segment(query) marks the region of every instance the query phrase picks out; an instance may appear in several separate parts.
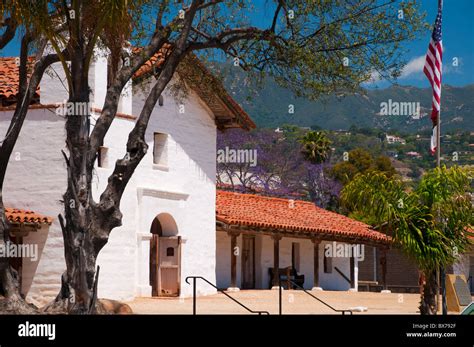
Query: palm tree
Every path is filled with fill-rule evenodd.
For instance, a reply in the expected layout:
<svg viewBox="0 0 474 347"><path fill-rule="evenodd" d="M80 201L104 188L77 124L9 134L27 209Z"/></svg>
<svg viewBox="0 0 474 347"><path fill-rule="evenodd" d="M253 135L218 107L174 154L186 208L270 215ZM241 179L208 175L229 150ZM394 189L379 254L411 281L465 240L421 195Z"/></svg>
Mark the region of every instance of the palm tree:
<svg viewBox="0 0 474 347"><path fill-rule="evenodd" d="M314 164L319 164L324 162L328 159L330 150L330 146L331 142L328 138L324 132L316 131L309 131L299 140L302 145L302 152L306 160Z"/></svg>
<svg viewBox="0 0 474 347"><path fill-rule="evenodd" d="M383 173L374 171L359 175L344 187L341 196L342 204L351 211L352 216L372 225L377 229L389 232L393 238L395 244L400 245L405 254L414 261L424 273L426 278L420 303L420 314L436 314L436 293L438 289L436 277L436 270L440 267L445 267L456 262L458 255L466 251L469 244L467 228L473 224L473 214L474 210L470 198L470 178L465 170L458 167L447 168L441 167L432 170L425 174L416 189L410 192L406 190L402 181L394 177L390 178Z"/></svg>

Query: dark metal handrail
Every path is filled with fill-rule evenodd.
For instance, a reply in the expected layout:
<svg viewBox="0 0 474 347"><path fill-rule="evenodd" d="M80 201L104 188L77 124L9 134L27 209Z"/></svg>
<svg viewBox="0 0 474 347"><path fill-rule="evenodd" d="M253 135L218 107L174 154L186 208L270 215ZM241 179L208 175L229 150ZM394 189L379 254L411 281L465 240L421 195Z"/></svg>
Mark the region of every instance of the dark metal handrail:
<svg viewBox="0 0 474 347"><path fill-rule="evenodd" d="M338 312L343 314L341 315L345 315L346 312L349 312L352 316L353 312L350 310L340 310L335 308L317 297L292 280L288 279L287 281L293 285L300 289L313 298L328 307L335 312ZM280 307L279 311L281 315L282 309L282 301L281 297L282 293L281 288L281 283L280 286L280 294L279 292L280 297L279 302Z"/></svg>
<svg viewBox="0 0 474 347"><path fill-rule="evenodd" d="M260 315L264 314L269 315L269 312L265 311L255 311L249 308L243 304L239 301L227 294L224 290L220 289L215 285L202 276L188 276L185 280L187 284L190 284L188 280L191 279L193 280L193 315L196 315L196 301L197 297L196 292L196 279L200 279L204 281L210 285L236 303L247 310L247 311L251 313Z"/></svg>
<svg viewBox="0 0 474 347"><path fill-rule="evenodd" d="M334 267L335 269L339 274L340 275L350 284L352 284L351 280L336 266Z"/></svg>

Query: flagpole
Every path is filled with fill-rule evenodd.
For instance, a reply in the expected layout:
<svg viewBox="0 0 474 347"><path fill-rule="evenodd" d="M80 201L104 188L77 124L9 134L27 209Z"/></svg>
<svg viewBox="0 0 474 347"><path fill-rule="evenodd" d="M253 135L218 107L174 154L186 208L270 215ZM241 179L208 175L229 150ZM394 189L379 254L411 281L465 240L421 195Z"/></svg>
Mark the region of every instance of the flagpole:
<svg viewBox="0 0 474 347"><path fill-rule="evenodd" d="M436 165L439 169L441 162L440 164L441 156L441 106L441 96L440 94L439 106L439 110L437 116L437 131L436 135L437 139L436 158ZM438 4L439 5L437 6L442 8L443 4L443 0L439 0ZM440 90L442 89L442 85L441 76L440 79Z"/></svg>
<svg viewBox="0 0 474 347"><path fill-rule="evenodd" d="M446 285L445 287L446 274L445 269L442 265L439 270L439 278L441 295L442 303L442 314L447 316ZM441 106L437 118L437 133L436 135L437 139L436 158L436 167L440 168L441 164L440 159L441 161ZM438 211L438 219L440 216L440 211ZM439 302L439 299L436 301Z"/></svg>
<svg viewBox="0 0 474 347"><path fill-rule="evenodd" d="M437 140L436 157L436 164L437 168L441 168L441 97L440 100L439 109L437 117L437 132L436 136ZM446 287L445 283L446 273L444 266L441 266L439 270L439 277L441 294L442 300L442 314L447 315ZM439 0L438 6L442 8L443 4L443 0ZM438 209L438 218L441 223L440 216L440 212ZM441 77L440 80L440 91L442 87ZM444 223L443 224L444 227Z"/></svg>
<svg viewBox="0 0 474 347"><path fill-rule="evenodd" d="M441 153L441 116L440 118L441 112L441 108L438 113L437 120L437 128L436 135L437 139L436 141L437 145L436 150L436 167L440 167Z"/></svg>
<svg viewBox="0 0 474 347"><path fill-rule="evenodd" d="M441 309L443 313L444 305L444 298L443 294L444 292L443 287L443 283L442 276L443 270L440 265L437 270L437 274L438 288L436 297L437 311L439 311L440 307L440 297L440 291L441 293ZM441 153L441 148L440 144L441 134L440 121L441 109L440 109L437 116L436 139L436 167L438 168L440 167ZM438 208L438 222L440 218L440 212Z"/></svg>
<svg viewBox="0 0 474 347"><path fill-rule="evenodd" d="M441 312L443 315L448 313L445 311L446 305L446 295L444 281L445 283L445 272L443 267L439 266L437 273L438 289L436 297L437 307L438 312L440 308L439 306L440 302L439 297L441 293ZM436 167L440 169L441 153L441 118L441 107L438 113L437 117L436 138ZM438 208L438 221L440 221L440 212Z"/></svg>
<svg viewBox="0 0 474 347"><path fill-rule="evenodd" d="M442 69L442 53L443 53L441 28L442 22L442 16L443 0L438 0L438 10L429 45L423 70L431 85L433 94L432 107L432 120L436 133L432 133L431 138L431 143L430 147L431 151L435 150L436 154L436 168L441 168L441 91L442 87L441 83ZM439 307L439 296L442 295L442 313L446 315L445 268L439 264L436 269L436 280L437 284L436 299L436 310L438 313ZM441 212L438 205L437 221L439 225L444 224L441 220Z"/></svg>

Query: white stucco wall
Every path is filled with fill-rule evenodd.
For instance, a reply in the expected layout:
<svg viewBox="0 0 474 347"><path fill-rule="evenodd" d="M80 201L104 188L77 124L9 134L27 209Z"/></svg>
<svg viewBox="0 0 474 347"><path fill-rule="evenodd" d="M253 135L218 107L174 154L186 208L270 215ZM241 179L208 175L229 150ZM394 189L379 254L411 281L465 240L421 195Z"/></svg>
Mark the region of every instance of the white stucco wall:
<svg viewBox="0 0 474 347"><path fill-rule="evenodd" d="M44 299L50 299L56 296L60 287L60 277L65 269L63 245L63 239L57 216L61 212L62 208L60 201L65 190L66 182L66 175L65 164L61 152L64 147L64 120L56 115L53 110L40 109L29 111L8 167L4 187L4 199L6 206L32 210L54 218L52 225L48 228L43 228L37 232L31 233L24 239L24 243L38 244L40 258L37 263L33 263L28 259L23 262L23 291L28 293L28 298L34 302L44 303ZM3 138L11 118L12 112L0 112L0 130Z"/></svg>
<svg viewBox="0 0 474 347"><path fill-rule="evenodd" d="M43 105L61 103L67 101L68 97L67 81L61 63L55 63L50 66L46 71L42 78L40 85L40 100ZM88 76L92 75L92 69ZM93 86L91 84L91 89Z"/></svg>
<svg viewBox="0 0 474 347"><path fill-rule="evenodd" d="M200 275L215 283L215 184L216 126L208 110L196 94L190 93L187 99L179 102L185 104L185 113L179 113L177 104L170 93L166 93L164 107L156 105L146 135L149 151L138 167L122 198L123 225L113 230L108 243L99 255L98 263L101 267L99 282L99 296L128 301L137 295L151 296L149 281L149 243L151 222L159 213L168 213L176 220L178 235L182 237L181 295L190 296L193 289L184 281L187 275ZM5 185L5 201L7 206L28 209L53 217L54 221L49 230L31 233L23 242L37 242L42 252L38 264L27 264L24 273L24 290L28 292L28 299L40 305L54 298L59 292L61 275L65 269L63 241L57 215L62 212L61 199L66 187L66 171L61 149L65 148L64 120L53 111L42 109L31 109L14 151L20 153L20 161L12 158L7 174ZM134 123L130 120L117 118L113 123L105 139L104 146L108 147L108 168L97 168L93 186L96 199L103 190L116 160L125 156L125 144ZM51 77L46 75L41 84L41 103L46 104L60 103L67 99L67 91L54 72ZM106 79L103 67L105 60L98 59L92 67L90 73L91 85L96 91L91 96L92 106L99 108L104 96ZM154 131L168 134L168 166L164 168L153 164L153 153ZM144 99L142 95L134 95L132 106L131 87L122 96L120 112L139 114ZM0 113L0 132L5 133L11 117L11 111ZM215 293L213 288L199 283L198 294ZM61 76L61 68L56 66L55 71Z"/></svg>
<svg viewBox="0 0 474 347"><path fill-rule="evenodd" d="M326 242L322 241L320 245L319 252L320 276L320 285L323 289L328 290L346 290L350 289L350 285L335 269L336 266L344 273L347 278L350 278L350 262L349 258L341 257L332 257L332 273L325 273L323 264L324 262L324 252L326 244L331 244L331 242ZM357 289L358 275L358 268L357 259L355 259L354 262L355 263L354 276L356 287Z"/></svg>
<svg viewBox="0 0 474 347"><path fill-rule="evenodd" d="M178 229L178 234L183 240L181 259L182 259L181 278L181 295L190 296L193 288L184 281L186 277L192 275L202 275L214 284L216 280L216 262L215 255L216 239L215 224L216 126L208 111L196 94L191 92L186 100L179 100L184 106L184 113L179 113L179 105L170 93L165 92L163 106L156 105L147 132L146 139L149 145L149 152L140 165L140 169L134 177L129 188L133 186L143 193L138 205L137 221L139 232L148 234L154 217L161 213L168 213L175 218ZM168 133L168 168L159 167L153 163L153 132ZM140 275L139 280L139 290L148 285L148 261L143 260L148 253L149 242L140 235L137 240L141 254L138 258L137 271ZM133 100L133 113L138 114L145 99L139 90ZM198 293L206 294L216 292L211 286L199 283Z"/></svg>
<svg viewBox="0 0 474 347"><path fill-rule="evenodd" d="M177 115L177 106L169 97L167 104L162 107L157 105L149 125L146 136L149 149L128 185L123 197L121 208L125 225L113 231L108 244L100 255L98 261L101 267L100 295L110 297L118 295L123 299L128 299L124 293L146 296L152 295L149 283L149 250L150 228L154 218L161 213L168 213L173 217L178 229L178 234L183 240L181 251L181 295L186 296L191 294L191 287L184 282L186 277L192 275L201 275L215 283L215 147L216 129L213 122L199 103L190 96L187 106L189 114ZM116 159L121 158L125 155L125 145L129 131L133 126L133 121L116 118L103 145L109 148L108 155L109 168L98 168L96 184L99 192L104 189ZM153 135L155 131L168 134L168 168L159 167L153 163ZM202 294L214 292L213 288L201 284L198 291ZM117 283L124 282L127 287L134 286L117 293ZM120 260L114 260L118 252L122 254ZM141 106L138 100L134 104L137 109ZM129 278L136 278L133 283Z"/></svg>
<svg viewBox="0 0 474 347"><path fill-rule="evenodd" d="M221 289L226 289L231 287L231 237L225 232L218 231L216 234L216 280L217 286ZM239 255L236 260L237 260L236 273L236 282L238 287L241 287L241 258ZM238 236L236 245L240 250L242 246L242 237ZM257 252L258 249L257 244L255 247ZM256 281L258 281L258 277L256 275ZM256 284L257 288L259 286Z"/></svg>
<svg viewBox="0 0 474 347"><path fill-rule="evenodd" d="M67 81L61 63L55 63L48 68L42 79L40 86L40 100L43 105L62 103L67 101L68 95ZM106 94L107 88L107 76L106 72L107 60L104 55L98 55L92 62L89 72L89 86L91 90L90 99L90 108L102 109ZM132 104L133 94L131 81L129 81L122 92L119 103L118 112L126 114L132 114Z"/></svg>
<svg viewBox="0 0 474 347"><path fill-rule="evenodd" d="M304 289L311 289L313 286L314 275L313 268L313 244L309 239L291 238L285 237L280 240L280 268L291 266L291 261L292 243L299 243L300 251L300 266L297 273L305 275ZM255 240L256 288L264 289L268 289L270 280L268 269L273 267L273 240L270 236L257 235ZM350 275L350 263L349 258L333 258L332 263L332 273L325 273L323 265L324 251L324 247L327 242L322 242L319 246L319 272L320 286L326 290L346 290L350 289L350 285L333 269L336 265L349 279ZM217 264L216 269L218 286L221 288L229 288L231 279L230 270L230 237L224 232L219 231L217 234L217 248L216 252ZM242 270L241 261L241 257L237 257L237 286L241 287L241 274ZM237 239L237 245L241 248L242 240L241 234ZM357 284L357 259L355 262L355 280Z"/></svg>

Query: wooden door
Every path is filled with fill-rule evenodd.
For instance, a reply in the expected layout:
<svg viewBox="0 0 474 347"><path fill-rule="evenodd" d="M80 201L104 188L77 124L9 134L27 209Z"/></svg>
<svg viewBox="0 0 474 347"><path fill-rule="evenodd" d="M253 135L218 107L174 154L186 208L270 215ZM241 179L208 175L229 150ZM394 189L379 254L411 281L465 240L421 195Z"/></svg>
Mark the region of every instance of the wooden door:
<svg viewBox="0 0 474 347"><path fill-rule="evenodd" d="M159 280L159 288L158 286L159 296L179 296L180 290L180 276L181 246L181 237L160 237L159 242L159 264L158 268Z"/></svg>
<svg viewBox="0 0 474 347"><path fill-rule="evenodd" d="M242 243L243 241L242 250L242 289L255 289L255 238L251 236L243 235Z"/></svg>

